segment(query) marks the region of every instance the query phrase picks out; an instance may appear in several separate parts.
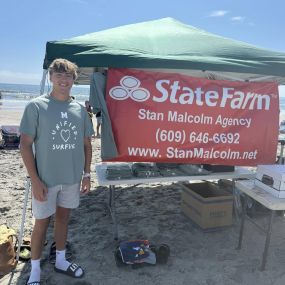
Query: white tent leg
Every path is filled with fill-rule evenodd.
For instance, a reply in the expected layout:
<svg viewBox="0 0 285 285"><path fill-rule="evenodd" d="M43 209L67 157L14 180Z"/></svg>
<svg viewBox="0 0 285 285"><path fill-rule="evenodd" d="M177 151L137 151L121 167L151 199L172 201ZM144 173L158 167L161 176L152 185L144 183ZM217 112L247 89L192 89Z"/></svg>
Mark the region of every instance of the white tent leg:
<svg viewBox="0 0 285 285"><path fill-rule="evenodd" d="M24 231L24 227L26 215L26 211L28 199L28 197L31 185L30 177L28 175L26 179L25 191L25 195L23 208L22 213L22 218L20 230L18 237L18 245L16 257L17 263L19 260L20 248L22 244L23 235Z"/></svg>

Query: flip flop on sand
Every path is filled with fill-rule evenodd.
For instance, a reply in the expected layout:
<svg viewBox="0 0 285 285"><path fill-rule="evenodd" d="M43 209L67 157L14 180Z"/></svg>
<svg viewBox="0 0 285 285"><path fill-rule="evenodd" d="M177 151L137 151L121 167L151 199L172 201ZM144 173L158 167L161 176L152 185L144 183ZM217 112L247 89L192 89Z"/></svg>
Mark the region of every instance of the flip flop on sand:
<svg viewBox="0 0 285 285"><path fill-rule="evenodd" d="M31 249L30 247L22 246L21 246L19 255L19 259L23 261L29 261L31 258Z"/></svg>
<svg viewBox="0 0 285 285"><path fill-rule="evenodd" d="M78 265L74 263L71 263L69 267L68 266L67 270L62 270L55 267L54 268L54 269L56 272L64 274L74 278L82 278L84 275L84 270ZM76 272L80 269L82 270L82 274L78 276L76 276Z"/></svg>
<svg viewBox="0 0 285 285"><path fill-rule="evenodd" d="M24 237L22 241L22 244L20 248L19 259L22 261L29 261L31 258L31 237ZM16 243L15 250L17 252L18 247ZM47 241L45 241L44 244L45 247L47 245Z"/></svg>
<svg viewBox="0 0 285 285"><path fill-rule="evenodd" d="M24 237L22 241L22 246L21 244L19 255L19 259L22 261L29 261L31 258L31 241L30 237ZM15 251L16 253L18 249L18 245L16 243L15 247Z"/></svg>

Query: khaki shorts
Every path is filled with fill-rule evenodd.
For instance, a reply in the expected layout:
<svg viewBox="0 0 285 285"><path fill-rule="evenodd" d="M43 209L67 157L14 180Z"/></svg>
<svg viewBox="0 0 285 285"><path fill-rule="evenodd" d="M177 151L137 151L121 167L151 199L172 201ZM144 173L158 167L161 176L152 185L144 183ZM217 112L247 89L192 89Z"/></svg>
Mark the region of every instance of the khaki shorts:
<svg viewBox="0 0 285 285"><path fill-rule="evenodd" d="M70 185L57 185L53 187L48 188L47 200L42 202L37 200L32 197L32 209L35 219L44 219L49 217L56 212L56 207L59 206L63 208L67 208L71 209L79 207L80 189L80 183Z"/></svg>

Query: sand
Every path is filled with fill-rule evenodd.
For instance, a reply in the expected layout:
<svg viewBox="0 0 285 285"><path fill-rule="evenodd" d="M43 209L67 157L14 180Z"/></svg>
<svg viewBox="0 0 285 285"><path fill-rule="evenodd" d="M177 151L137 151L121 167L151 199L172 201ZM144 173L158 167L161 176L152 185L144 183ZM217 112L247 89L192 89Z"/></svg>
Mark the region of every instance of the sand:
<svg viewBox="0 0 285 285"><path fill-rule="evenodd" d="M68 239L71 243L74 260L85 268L86 274L82 280L76 280L54 272L53 265L48 262L48 253L52 238L52 221L48 231L47 238L48 244L44 250L42 258L42 284L76 284L80 285L89 284L115 285L137 284L178 285L183 284L200 285L228 285L239 284L280 285L285 283L285 235L284 218L281 214L277 216L273 226L273 231L266 270L261 273L259 269L265 240L264 234L250 223L246 223L243 247L239 252L235 249L238 241L239 225L239 219L234 218L232 226L212 232L203 231L183 214L180 209L181 197L181 186L175 183L132 186L126 188L116 187L116 206L119 229L119 239L149 239L152 244L166 243L170 246L171 254L167 265L144 266L134 270L129 266L118 268L113 257L113 253L118 242L113 240L113 229L112 220L107 209L106 199L107 187L98 186L94 165L100 161L100 140L95 138L92 142L93 147L92 176L92 190L87 196L81 197L81 206L72 212ZM25 180L26 172L20 156L19 150L0 150L0 224L4 223L18 231L20 227L25 188ZM24 280L28 277L30 269L30 262L20 262L15 271L14 275L7 275L0 280L0 284L24 284ZM21 112L11 111L4 112L0 111L0 124L19 124ZM268 212L257 206L253 217L265 227L267 222ZM25 227L25 235L29 235L32 230L33 220L31 212L31 204L29 198Z"/></svg>

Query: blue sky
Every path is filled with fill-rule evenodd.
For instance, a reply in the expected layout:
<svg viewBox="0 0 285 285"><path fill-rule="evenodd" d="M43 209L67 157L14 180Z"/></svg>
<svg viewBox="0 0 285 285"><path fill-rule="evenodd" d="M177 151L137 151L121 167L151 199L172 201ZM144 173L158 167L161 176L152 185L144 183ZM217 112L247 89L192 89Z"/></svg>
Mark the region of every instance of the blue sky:
<svg viewBox="0 0 285 285"><path fill-rule="evenodd" d="M196 0L177 0L173 1L161 0L145 0L141 1L129 0L40 0L10 0L1 2L0 33L1 40L0 47L0 83L16 83L39 84L41 78L45 47L47 41L64 39L123 25L157 19L165 17L172 17L180 21L222 36L250 43L262 47L279 51L285 52L285 39L284 35L285 21L284 13L285 7L285 0L270 1L260 0L218 0L214 1ZM285 95L285 88L282 87L282 91Z"/></svg>

